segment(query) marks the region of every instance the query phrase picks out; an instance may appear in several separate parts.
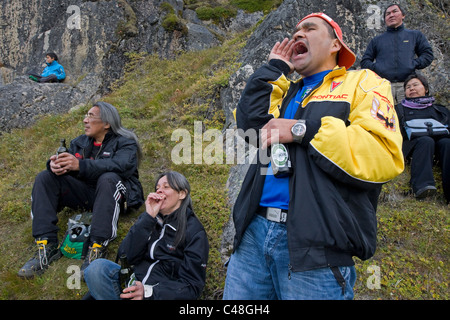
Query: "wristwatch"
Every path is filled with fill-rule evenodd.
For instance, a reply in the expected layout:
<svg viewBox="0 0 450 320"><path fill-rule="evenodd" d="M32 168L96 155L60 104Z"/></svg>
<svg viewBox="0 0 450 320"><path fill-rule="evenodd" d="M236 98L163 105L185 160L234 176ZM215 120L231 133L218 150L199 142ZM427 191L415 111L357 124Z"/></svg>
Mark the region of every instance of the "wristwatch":
<svg viewBox="0 0 450 320"><path fill-rule="evenodd" d="M153 292L153 286L149 285L144 285L144 298L150 298L152 296Z"/></svg>
<svg viewBox="0 0 450 320"><path fill-rule="evenodd" d="M293 137L293 141L297 143L301 143L304 136L306 132L306 127L305 120L303 119L299 119L291 128L291 132Z"/></svg>

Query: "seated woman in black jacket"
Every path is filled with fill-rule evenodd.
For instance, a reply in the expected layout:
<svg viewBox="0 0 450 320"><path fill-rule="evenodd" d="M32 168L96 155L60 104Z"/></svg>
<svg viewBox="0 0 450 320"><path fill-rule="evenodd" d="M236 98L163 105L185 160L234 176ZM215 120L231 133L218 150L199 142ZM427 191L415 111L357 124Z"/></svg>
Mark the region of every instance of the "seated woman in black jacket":
<svg viewBox="0 0 450 320"><path fill-rule="evenodd" d="M94 260L84 272L84 277L89 289L89 293L92 298L106 300L121 299L132 299L136 300L147 299L197 299L201 294L205 283L209 246L206 233L201 223L193 212L189 184L185 177L178 172L170 171L160 175L157 180L154 192L149 194L145 202L146 212L142 213L135 224L131 228L119 248L118 256L126 255L129 264L132 265L136 281L122 291L119 276L120 266L112 261L101 259Z"/></svg>
<svg viewBox="0 0 450 320"><path fill-rule="evenodd" d="M442 183L445 197L447 202L450 202L450 137L448 129L450 122L450 110L443 106L434 103L435 99L429 95L429 90L428 83L425 77L419 74L411 74L404 82L405 93L406 99L396 106L396 110L398 115L404 140L403 145L403 153L406 158L411 158L411 182L412 189L416 198L421 199L436 193L436 188L432 170L433 162L435 158L442 169Z"/></svg>

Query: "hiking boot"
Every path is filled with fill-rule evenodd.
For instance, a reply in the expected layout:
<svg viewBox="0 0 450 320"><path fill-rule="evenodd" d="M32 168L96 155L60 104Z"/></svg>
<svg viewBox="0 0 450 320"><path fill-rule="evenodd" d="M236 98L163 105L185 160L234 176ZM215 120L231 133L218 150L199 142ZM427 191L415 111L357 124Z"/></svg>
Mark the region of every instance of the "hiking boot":
<svg viewBox="0 0 450 320"><path fill-rule="evenodd" d="M107 247L97 243L98 242L93 242L91 246L90 245L87 254L81 267L81 268L82 273L93 260L100 258L106 258L107 256Z"/></svg>
<svg viewBox="0 0 450 320"><path fill-rule="evenodd" d="M432 186L427 186L421 189L416 192L415 197L418 199L423 199L435 195L437 190L436 187Z"/></svg>
<svg viewBox="0 0 450 320"><path fill-rule="evenodd" d="M33 278L36 275L41 275L48 267L51 262L58 260L61 256L61 252L57 243L48 242L47 238L40 240L36 240L36 242L38 249L34 256L27 261L23 267L19 270L18 275L19 277L27 279Z"/></svg>

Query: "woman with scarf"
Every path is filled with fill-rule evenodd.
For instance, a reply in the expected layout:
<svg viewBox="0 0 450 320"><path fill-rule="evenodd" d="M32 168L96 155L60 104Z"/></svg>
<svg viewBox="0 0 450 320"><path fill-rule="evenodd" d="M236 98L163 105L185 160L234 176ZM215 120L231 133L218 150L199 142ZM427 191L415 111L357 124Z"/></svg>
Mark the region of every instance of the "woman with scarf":
<svg viewBox="0 0 450 320"><path fill-rule="evenodd" d="M429 88L427 79L423 76L419 74L412 74L404 81L405 97L401 103L396 106L396 110L398 115L402 133L404 139L403 146L403 151L405 158L411 159L411 179L410 183L414 194L417 199L423 199L436 193L436 187L432 169L433 163L435 160L442 170L442 182L444 195L448 204L450 201L450 137L448 127L450 123L450 111L444 106L435 103L435 98L429 95Z"/></svg>

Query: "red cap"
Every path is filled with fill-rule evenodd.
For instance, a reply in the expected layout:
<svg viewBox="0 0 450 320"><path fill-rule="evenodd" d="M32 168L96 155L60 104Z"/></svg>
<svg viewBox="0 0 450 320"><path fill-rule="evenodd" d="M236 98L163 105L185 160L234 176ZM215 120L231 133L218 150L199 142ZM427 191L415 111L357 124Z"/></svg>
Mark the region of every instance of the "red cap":
<svg viewBox="0 0 450 320"><path fill-rule="evenodd" d="M306 19L313 17L318 17L326 21L333 29L342 46L341 50L339 51L338 62L338 66L344 66L347 70L353 65L356 59L356 55L351 51L343 41L342 31L338 24L332 19L327 15L323 13L312 13L303 18L297 25L297 28L300 23Z"/></svg>

